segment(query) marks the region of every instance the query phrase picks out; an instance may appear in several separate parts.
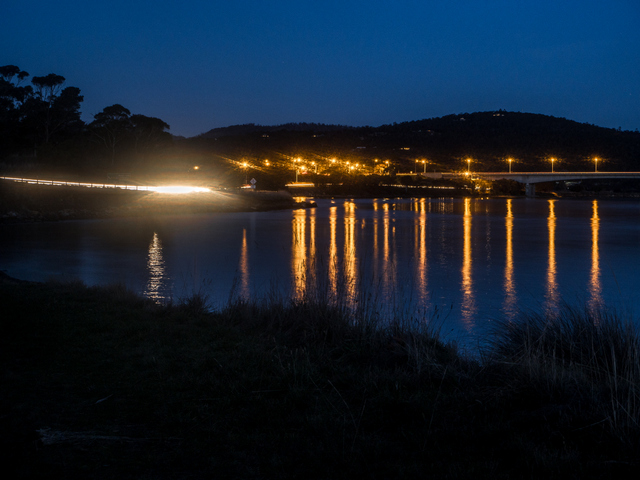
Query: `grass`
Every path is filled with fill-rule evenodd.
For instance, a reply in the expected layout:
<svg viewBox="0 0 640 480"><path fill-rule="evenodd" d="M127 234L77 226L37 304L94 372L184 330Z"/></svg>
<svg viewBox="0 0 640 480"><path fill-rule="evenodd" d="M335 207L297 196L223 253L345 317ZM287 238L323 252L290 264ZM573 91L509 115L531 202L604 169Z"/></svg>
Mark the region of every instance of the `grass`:
<svg viewBox="0 0 640 480"><path fill-rule="evenodd" d="M0 277L0 301L4 308L0 321L0 449L4 468L15 478L531 478L604 478L637 472L639 439L630 406L632 377L621 375L634 370L634 358L594 359L589 364L572 343L594 319L579 311L565 319L577 328L562 327L562 353L548 336L558 320L533 316L523 319L520 334L515 325L506 324L482 363L462 356L453 346L444 344L426 319L419 328L400 318L382 324L372 304L353 310L310 296L292 301L275 296L261 301L235 298L222 310L210 312L203 297L195 296L175 305L158 305L117 286L98 288L75 284L17 282ZM638 343L631 326L614 324L609 334L624 353ZM603 349L593 351L609 358L608 340L602 339ZM601 311L596 330L601 331L606 315Z"/></svg>
<svg viewBox="0 0 640 480"><path fill-rule="evenodd" d="M492 361L509 363L517 366L526 381L551 394L555 392L571 393L577 397L582 405L589 405L595 415L608 425L609 430L624 440L637 435L640 419L640 338L637 326L632 320L601 307L580 309L570 305L564 305L558 312L530 313L515 322L498 322L495 342L492 349Z"/></svg>

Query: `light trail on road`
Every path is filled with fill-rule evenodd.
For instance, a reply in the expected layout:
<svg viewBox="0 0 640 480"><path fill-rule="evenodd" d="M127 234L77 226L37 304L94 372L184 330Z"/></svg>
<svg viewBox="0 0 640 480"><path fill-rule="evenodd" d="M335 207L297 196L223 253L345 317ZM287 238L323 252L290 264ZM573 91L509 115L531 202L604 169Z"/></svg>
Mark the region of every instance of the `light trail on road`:
<svg viewBox="0 0 640 480"><path fill-rule="evenodd" d="M195 193L212 192L209 188L203 187L183 186L179 185L161 186L147 186L103 183L74 182L54 180L33 179L18 177L10 177L2 176L0 179L21 183L40 185L61 186L68 186L94 188L113 188L137 191L146 191L169 194L182 194Z"/></svg>

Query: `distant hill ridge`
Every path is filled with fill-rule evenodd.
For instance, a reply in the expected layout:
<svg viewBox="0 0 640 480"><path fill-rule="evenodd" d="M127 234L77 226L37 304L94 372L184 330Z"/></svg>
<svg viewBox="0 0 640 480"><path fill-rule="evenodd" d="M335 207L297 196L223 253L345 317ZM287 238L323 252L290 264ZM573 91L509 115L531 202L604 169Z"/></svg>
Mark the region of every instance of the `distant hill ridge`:
<svg viewBox="0 0 640 480"><path fill-rule="evenodd" d="M204 138L216 138L220 137L244 135L258 132L263 133L278 131L292 131L301 132L305 131L322 132L350 130L360 128L341 125L332 125L313 123L306 123L289 123L278 125L268 126L251 123L217 128L208 131L197 136Z"/></svg>
<svg viewBox="0 0 640 480"><path fill-rule="evenodd" d="M227 156L270 157L276 152L294 155L351 157L354 162L385 158L406 164L404 168L410 168L418 158L427 158L434 168L457 168L465 163L465 159L472 158L478 168L486 170L504 168L507 157L516 159L515 169L535 171L548 169L550 157L557 158L556 169L574 171L592 168L595 156L601 159L601 168L609 170L640 170L640 132L608 128L547 115L499 110L495 111L455 114L434 118L381 125L377 127L366 126L356 127L310 123L291 123L274 126L247 124L215 129L194 138L211 141L210 148Z"/></svg>
<svg viewBox="0 0 640 480"><path fill-rule="evenodd" d="M398 123L386 124L377 127L365 126L347 126L343 125L305 122L297 123L292 122L278 125L263 125L252 123L216 128L196 136L203 138L214 138L228 136L239 136L254 133L266 133L280 131L323 133L349 130L354 132L361 131L405 131L418 129L460 131L483 129L485 128L507 130L511 131L524 128L527 133L542 133L581 129L591 132L598 130L613 131L623 131L619 129L601 127L587 123L582 123L564 118L540 114L504 111L505 110L455 114Z"/></svg>

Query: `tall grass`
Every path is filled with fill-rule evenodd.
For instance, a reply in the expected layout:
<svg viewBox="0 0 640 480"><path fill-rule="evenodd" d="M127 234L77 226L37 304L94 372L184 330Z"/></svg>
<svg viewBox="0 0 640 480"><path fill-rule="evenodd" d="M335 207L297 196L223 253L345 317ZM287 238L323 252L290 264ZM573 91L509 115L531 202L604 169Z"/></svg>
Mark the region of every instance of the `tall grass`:
<svg viewBox="0 0 640 480"><path fill-rule="evenodd" d="M603 308L578 308L565 304L554 312L524 314L516 321L502 321L495 324L489 358L490 362L515 366L520 373L537 388L543 389L550 393L557 392L571 393L583 405L589 405L593 413L609 424L613 432L623 436L638 429L640 416L640 342L638 329L631 318Z"/></svg>
<svg viewBox="0 0 640 480"><path fill-rule="evenodd" d="M227 305L217 312L234 324L257 330L262 334L272 335L287 345L318 348L336 351L348 351L355 357L370 358L375 356L380 361L399 362L410 367L417 374L429 367L441 372L445 364L459 357L455 346L446 344L440 335L441 320L439 310L416 312L401 308L389 308L382 300L382 294L375 284L367 286L362 283L363 274L349 280L341 275L337 286L325 281L327 275L317 275L312 283L302 279L306 286L301 295L283 293L275 284L268 293L261 298L247 298L239 294L237 280L232 288Z"/></svg>

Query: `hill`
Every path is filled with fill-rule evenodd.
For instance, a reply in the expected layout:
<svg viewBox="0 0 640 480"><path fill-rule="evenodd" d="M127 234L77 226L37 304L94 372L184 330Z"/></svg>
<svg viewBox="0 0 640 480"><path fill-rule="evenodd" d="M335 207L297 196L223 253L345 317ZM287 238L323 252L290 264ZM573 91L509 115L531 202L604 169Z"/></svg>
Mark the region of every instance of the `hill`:
<svg viewBox="0 0 640 480"><path fill-rule="evenodd" d="M296 131L300 132L313 131L315 132L320 131L324 132L331 131L340 131L353 129L357 127L353 127L338 125L331 125L312 123L290 123L272 126L266 126L249 123L250 124L235 125L226 127L216 128L202 134L197 137L206 138L216 138L228 136L234 136L255 133L264 133L282 131Z"/></svg>
<svg viewBox="0 0 640 480"><path fill-rule="evenodd" d="M545 115L505 111L468 113L371 127L352 127L307 123L266 126L251 124L215 129L189 140L208 147L224 156L254 158L269 158L278 155L322 158L337 157L352 159L353 163L389 159L402 169L413 168L416 160L427 159L431 169L454 170L466 165L466 158L471 158L479 171L503 170L508 157L514 158L514 169L532 171L543 171L549 168L549 158L556 158L555 169L572 171L593 169L593 157L599 157L599 166L604 170L640 170L640 132L622 131Z"/></svg>

